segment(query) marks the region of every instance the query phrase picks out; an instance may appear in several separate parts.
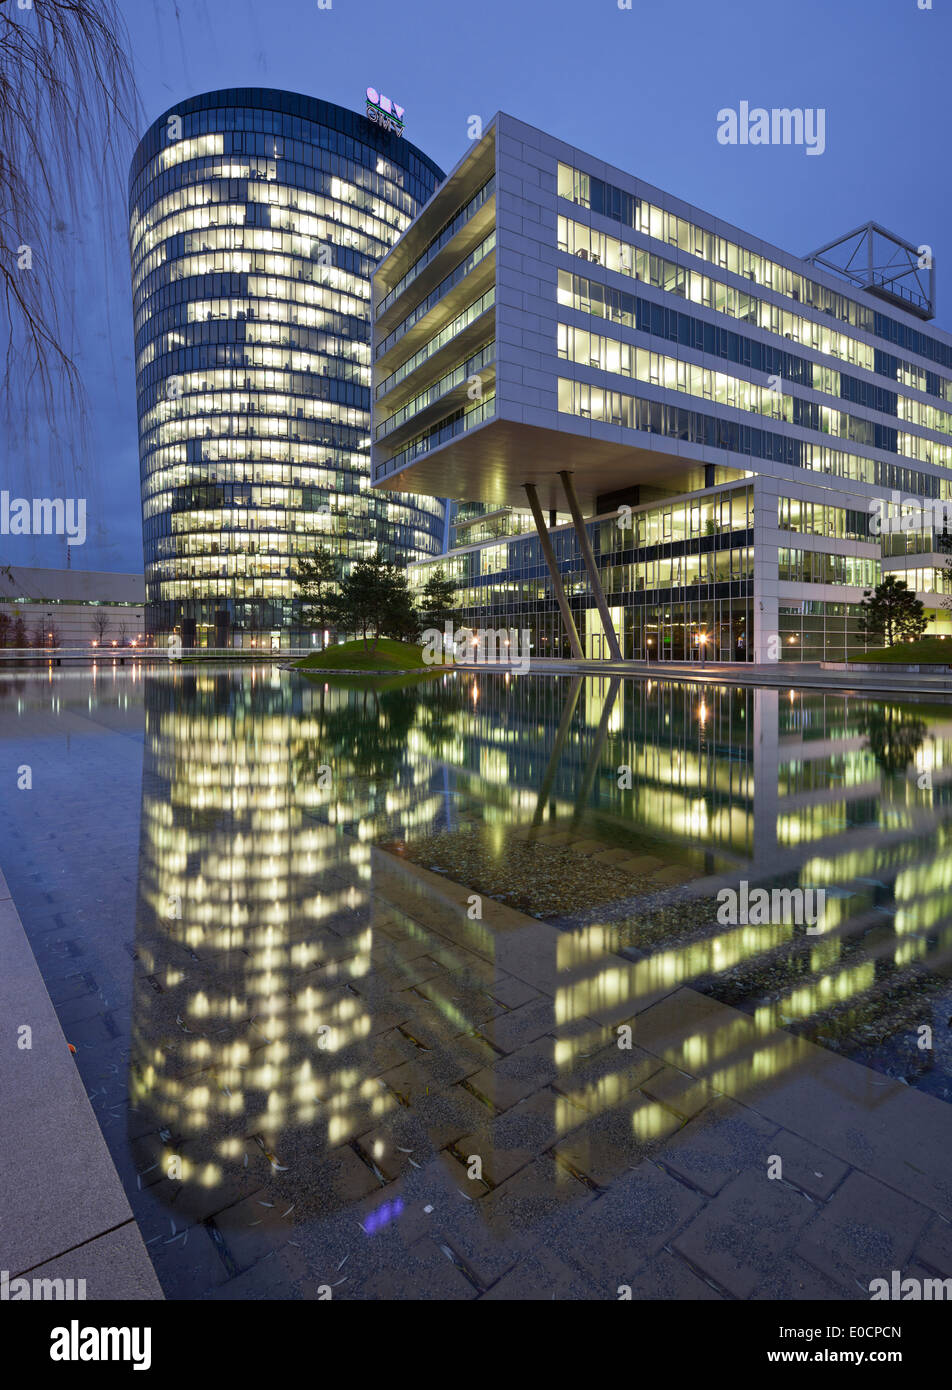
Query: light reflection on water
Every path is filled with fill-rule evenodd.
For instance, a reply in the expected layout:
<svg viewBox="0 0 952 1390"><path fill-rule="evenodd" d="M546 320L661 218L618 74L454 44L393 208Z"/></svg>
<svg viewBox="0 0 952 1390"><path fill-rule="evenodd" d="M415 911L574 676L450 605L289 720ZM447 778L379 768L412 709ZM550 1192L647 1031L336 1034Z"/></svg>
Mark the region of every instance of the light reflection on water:
<svg viewBox="0 0 952 1390"><path fill-rule="evenodd" d="M69 741L108 740L110 758L131 771L139 749L128 738L139 720L143 739L135 920L114 923L135 948L127 995L129 1098L126 1141L159 1157L147 1184L155 1207L206 1223L227 1197L244 1230L294 1209L293 1223L323 1219L393 1179L393 1127L422 1105L423 1125L435 1147L473 1127L473 1115L427 1109L431 1083L417 1080L417 1065L456 1087L501 1056L491 1026L509 1006L508 930L400 862L421 861L526 913L561 921L554 945L552 1056L563 1082L549 1117L556 1136L579 1106L596 1114L624 1100L631 1089L620 1052L603 1076L584 1074L613 1026L682 984L746 1012L762 1030L796 1030L946 1098L950 1068L947 979L952 958L952 707L665 681L449 676L405 689L335 689L275 669L107 673L0 682L0 743L5 763L40 762L51 747L73 815L105 812L101 788L77 785L81 755ZM694 1074L731 1094L795 1063L796 1043L773 1032L760 1050L739 1045L741 1023L694 1039L686 1055ZM717 925L714 894L741 881L828 893L822 933L810 937L795 923ZM664 1107L640 1097L630 1128L647 1144L671 1119ZM318 1181L314 1164L347 1146L356 1169ZM452 855L482 845L471 870L496 874L490 890L452 865ZM15 846L4 865L16 900L27 875ZM32 834L56 822L55 800L36 800ZM527 856L545 865L537 887L523 876ZM917 1047L917 1027L934 1027L935 1047ZM3 813L17 813L8 774ZM270 1183L281 1183L280 1201L266 1206Z"/></svg>

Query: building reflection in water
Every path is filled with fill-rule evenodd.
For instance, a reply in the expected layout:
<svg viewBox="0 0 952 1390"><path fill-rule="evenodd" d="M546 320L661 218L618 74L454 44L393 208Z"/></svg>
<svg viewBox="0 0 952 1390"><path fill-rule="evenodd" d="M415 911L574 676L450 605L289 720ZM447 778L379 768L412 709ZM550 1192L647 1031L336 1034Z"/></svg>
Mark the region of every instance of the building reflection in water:
<svg viewBox="0 0 952 1390"><path fill-rule="evenodd" d="M599 902L598 869L592 871L592 910L552 939L552 1051L560 1081L551 1097L553 1138L583 1109L590 1117L626 1101L633 1135L646 1142L671 1123L664 1105L633 1090L630 1055L619 1049L594 1078L587 1058L613 1040L607 1032L679 986L704 987L747 1011L681 1039L678 1065L734 1096L795 1064L798 1043L788 1030L821 1015L832 1037L837 1012L872 1008L906 982L928 989L947 978L952 949L952 712L823 695L672 682L480 677L458 675L383 694L325 687L279 672L182 673L145 676L146 716L133 1046L133 1139L154 1145L156 1191L179 1211L199 1218L249 1194L270 1173L293 1173L288 1185L305 1212L316 1210L308 1185L314 1158L348 1143L383 1186L388 1176L382 1147L368 1140L413 1100L385 1079L414 1046L434 1057L489 1044L486 1019L495 976L509 972L513 931L476 919L379 846L476 826L499 846L581 840L680 866L683 878L666 891L684 910L664 935L638 947L640 912L625 902ZM718 926L711 905L718 890L740 882L827 890L827 910L818 935L790 922ZM452 971L454 942L486 967L454 988L416 988L420 941L428 959Z"/></svg>

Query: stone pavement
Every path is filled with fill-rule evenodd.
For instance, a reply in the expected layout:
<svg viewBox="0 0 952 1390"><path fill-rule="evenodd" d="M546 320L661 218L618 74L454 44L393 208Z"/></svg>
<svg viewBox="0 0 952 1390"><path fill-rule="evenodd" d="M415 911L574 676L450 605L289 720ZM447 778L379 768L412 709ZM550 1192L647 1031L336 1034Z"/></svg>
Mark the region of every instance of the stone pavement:
<svg viewBox="0 0 952 1390"><path fill-rule="evenodd" d="M404 962L435 961L442 968L412 989L433 1004L431 1042L440 1035L439 1002L466 1002L475 1037L493 1049L489 1063L478 1067L475 1055L442 1076L423 1059L417 1067L430 1081L426 1097L399 1083L404 1067L383 1078L400 1095L401 1107L379 1130L355 1139L383 1162L389 1179L374 1201L405 1199L404 1213L392 1226L442 1254L472 1287L459 1293L493 1298L612 1297L626 1284L635 1298L868 1298L869 1281L897 1269L921 1277L952 1278L952 1114L945 1104L779 1030L764 1030L748 1016L683 986L666 992L654 973L601 949L596 931L566 934L486 899L481 923L466 918L469 890L375 851L374 898L394 905L390 918L376 921ZM432 1152L423 1171L411 1174L398 1142L413 1140L418 1161L426 1128ZM463 1092L477 1099L482 1110L463 1135L464 1116L452 1108ZM425 1122L435 1094L454 1115L439 1133ZM482 1183L466 1176L469 1156L482 1158ZM618 1047L618 1026L631 1026L631 1050ZM433 1210L422 1216L419 1200L428 1191ZM380 1297L388 1278L382 1270L374 1283Z"/></svg>
<svg viewBox="0 0 952 1390"><path fill-rule="evenodd" d="M215 1187L171 1183L162 1175L163 1137L141 1121L136 1164L152 1205L137 1211L160 1274L177 1241L188 1240L195 1295L215 1298L498 1299L634 1299L865 1299L874 1277L952 1278L952 1113L948 1106L667 979L664 955L633 963L611 952L597 927L568 934L486 898L481 921L467 916L471 890L373 849L370 970L344 918L327 924L321 954L290 987L288 999L335 999L356 1026L341 1050L313 1057L323 1079L314 1124L291 1124L287 1101L303 1093L300 1068L277 1086L270 1118L239 1119L236 1134L257 1130L249 1161ZM254 1055L280 1061L282 1031L276 1018ZM211 1077L199 1068L188 1083L207 1102Z"/></svg>
<svg viewBox="0 0 952 1390"><path fill-rule="evenodd" d="M0 1268L11 1279L85 1279L87 1299L161 1299L161 1290L8 889L0 873L0 1016L4 1024L4 1042L0 1050Z"/></svg>
<svg viewBox="0 0 952 1390"><path fill-rule="evenodd" d="M952 671L922 669L917 671L861 669L844 664L782 661L774 663L691 662L595 659L585 660L532 657L529 674L570 677L575 675L596 676L606 679L616 676L632 679L685 681L696 684L725 684L799 690L825 690L831 693L927 695L934 699L945 700L952 697ZM473 672L504 672L508 667L501 665L456 663L456 670Z"/></svg>

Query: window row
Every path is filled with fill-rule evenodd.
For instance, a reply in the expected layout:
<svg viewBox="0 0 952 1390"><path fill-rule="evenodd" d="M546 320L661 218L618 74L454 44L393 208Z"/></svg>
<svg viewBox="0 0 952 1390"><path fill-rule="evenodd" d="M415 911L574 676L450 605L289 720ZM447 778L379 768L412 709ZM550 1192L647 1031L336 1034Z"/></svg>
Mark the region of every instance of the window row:
<svg viewBox="0 0 952 1390"><path fill-rule="evenodd" d="M778 552L778 579L782 581L839 585L871 589L878 585L882 576L881 562L877 559L845 555L832 555L807 550L780 548Z"/></svg>

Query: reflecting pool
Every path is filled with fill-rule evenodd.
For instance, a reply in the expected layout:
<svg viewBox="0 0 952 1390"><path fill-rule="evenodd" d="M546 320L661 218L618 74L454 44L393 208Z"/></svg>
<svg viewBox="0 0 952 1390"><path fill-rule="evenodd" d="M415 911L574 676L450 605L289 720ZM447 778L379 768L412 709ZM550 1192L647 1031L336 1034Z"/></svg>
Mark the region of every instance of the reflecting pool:
<svg viewBox="0 0 952 1390"><path fill-rule="evenodd" d="M903 1263L952 1277L949 1097L952 1091L952 705L660 680L452 674L413 683L330 685L278 668L179 668L0 678L2 867L167 1296L190 1298L614 1298L625 1287L637 1298L850 1298ZM33 789L18 791L15 770L29 765ZM779 1154L782 1182L764 1175ZM799 918L790 903L823 905Z"/></svg>

